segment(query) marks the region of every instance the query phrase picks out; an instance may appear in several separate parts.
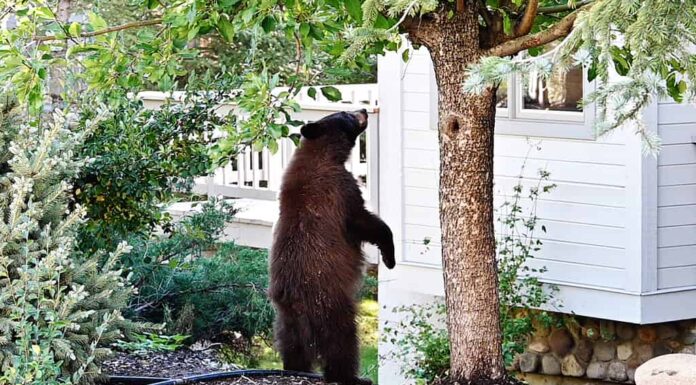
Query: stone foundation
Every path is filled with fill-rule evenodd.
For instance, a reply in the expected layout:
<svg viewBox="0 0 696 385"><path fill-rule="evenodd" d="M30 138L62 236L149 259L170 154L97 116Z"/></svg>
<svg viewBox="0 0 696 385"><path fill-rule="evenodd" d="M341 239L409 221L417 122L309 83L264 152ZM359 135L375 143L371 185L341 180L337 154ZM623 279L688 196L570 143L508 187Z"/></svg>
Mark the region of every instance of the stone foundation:
<svg viewBox="0 0 696 385"><path fill-rule="evenodd" d="M561 376L626 383L633 383L636 368L653 357L671 353L679 353L696 354L696 320L650 325L637 325L578 317L564 321L565 326L549 328L537 326L535 334L530 338L525 352L517 356L512 369L525 373L536 373L554 376Z"/></svg>

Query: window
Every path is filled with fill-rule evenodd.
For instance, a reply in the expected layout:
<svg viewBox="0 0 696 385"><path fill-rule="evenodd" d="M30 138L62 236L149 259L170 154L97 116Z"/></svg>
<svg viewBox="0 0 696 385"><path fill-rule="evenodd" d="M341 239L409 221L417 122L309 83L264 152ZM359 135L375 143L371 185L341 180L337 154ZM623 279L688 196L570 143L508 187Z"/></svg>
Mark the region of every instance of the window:
<svg viewBox="0 0 696 385"><path fill-rule="evenodd" d="M585 70L581 66L577 66L564 73L556 71L546 79L535 72L522 75L514 75L506 82L500 85L497 95L497 132L503 134L584 139L594 139L594 132L591 126L593 121L594 109L590 106L583 107L580 103L584 95L592 90L593 84L586 82Z"/></svg>

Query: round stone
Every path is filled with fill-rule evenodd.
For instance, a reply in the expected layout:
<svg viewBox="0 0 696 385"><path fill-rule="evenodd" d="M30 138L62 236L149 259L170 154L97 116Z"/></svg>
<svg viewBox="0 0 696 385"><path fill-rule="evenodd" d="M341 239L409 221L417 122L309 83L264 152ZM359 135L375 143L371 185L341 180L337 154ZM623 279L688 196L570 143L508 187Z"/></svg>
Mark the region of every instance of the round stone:
<svg viewBox="0 0 696 385"><path fill-rule="evenodd" d="M664 339L662 340L671 339L677 337L679 334L678 330L673 326L670 324L662 324L657 326L657 334L659 339Z"/></svg>
<svg viewBox="0 0 696 385"><path fill-rule="evenodd" d="M548 375L561 375L561 365L557 358L551 354L547 354L542 357L541 364L541 373Z"/></svg>
<svg viewBox="0 0 696 385"><path fill-rule="evenodd" d="M696 330L691 330L684 332L682 336L682 342L686 345L691 345L696 344Z"/></svg>
<svg viewBox="0 0 696 385"><path fill-rule="evenodd" d="M680 353L685 354L696 354L696 348L693 346L686 346L681 349Z"/></svg>
<svg viewBox="0 0 696 385"><path fill-rule="evenodd" d="M667 343L667 341L661 341L656 344L655 344L653 348L653 352L654 356L660 356L670 354L674 352L674 351Z"/></svg>
<svg viewBox="0 0 696 385"><path fill-rule="evenodd" d="M696 355L680 354L669 354L652 359L639 367L635 374L635 379L636 385L691 385L696 384Z"/></svg>
<svg viewBox="0 0 696 385"><path fill-rule="evenodd" d="M599 361L610 361L614 359L616 350L613 343L608 342L604 341L600 341L595 344L594 349L594 354L595 358Z"/></svg>
<svg viewBox="0 0 696 385"><path fill-rule="evenodd" d="M638 345L635 349L641 364L646 362L654 357L653 349L651 345L645 344L641 344L643 345Z"/></svg>
<svg viewBox="0 0 696 385"><path fill-rule="evenodd" d="M556 329L550 334L549 339L549 344L552 351L559 356L564 356L571 351L574 345L573 339L569 332L565 329Z"/></svg>
<svg viewBox="0 0 696 385"><path fill-rule="evenodd" d="M646 343L654 343L657 339L657 332L656 327L644 325L646 326L641 326L638 330L638 335L641 341L645 342Z"/></svg>
<svg viewBox="0 0 696 385"><path fill-rule="evenodd" d="M579 360L572 354L564 357L561 363L561 368L562 374L566 376L577 377L582 377L585 373L585 368Z"/></svg>
<svg viewBox="0 0 696 385"><path fill-rule="evenodd" d="M536 353L545 353L549 352L550 348L548 343L545 339L540 338L533 340L528 346L528 350L529 350Z"/></svg>
<svg viewBox="0 0 696 385"><path fill-rule="evenodd" d="M530 352L526 352L520 355L519 364L520 371L526 373L533 373L537 371L539 364L539 357L537 354Z"/></svg>
<svg viewBox="0 0 696 385"><path fill-rule="evenodd" d="M588 367L586 372L586 376L591 379L604 379L607 373L608 368L610 364L603 362L593 362L588 365Z"/></svg>
<svg viewBox="0 0 696 385"><path fill-rule="evenodd" d="M635 336L635 329L634 325L625 323L618 323L616 326L616 333L619 339L625 341L632 340Z"/></svg>
<svg viewBox="0 0 696 385"><path fill-rule="evenodd" d="M628 360L631 356L633 353L633 346L631 342L627 341L622 343L617 346L617 358L621 360Z"/></svg>
<svg viewBox="0 0 696 385"><path fill-rule="evenodd" d="M576 357L580 360L584 362L589 362L592 356L594 346L590 340L584 338L579 340L573 351Z"/></svg>
<svg viewBox="0 0 696 385"><path fill-rule="evenodd" d="M616 381L626 381L628 378L627 372L627 368L625 364L620 362L612 362L609 366L607 373L609 379Z"/></svg>

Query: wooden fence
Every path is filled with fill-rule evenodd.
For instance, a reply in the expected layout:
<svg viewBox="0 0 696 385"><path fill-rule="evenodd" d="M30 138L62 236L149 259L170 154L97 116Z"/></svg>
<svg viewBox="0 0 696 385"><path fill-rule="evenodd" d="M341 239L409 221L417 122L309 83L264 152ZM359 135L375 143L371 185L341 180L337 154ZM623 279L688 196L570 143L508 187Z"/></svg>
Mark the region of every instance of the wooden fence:
<svg viewBox="0 0 696 385"><path fill-rule="evenodd" d="M377 84L364 84L362 85L343 85L335 86L341 91L343 100L339 102L331 102L325 99L317 87L316 99L309 97L306 88L299 93L297 99L303 110L293 115L294 120L309 122L338 111L349 111L364 108L368 111L368 127L359 140L346 164L346 168L353 173L360 184L367 205L377 212L378 166L377 162L379 148L378 137L379 121L377 101ZM237 159L224 167L219 168L209 176L197 179L194 188L195 192L218 196L267 200L276 200L283 173L295 149L294 143L286 138L281 140L278 150L274 155L267 148L260 151L254 151L250 148L245 148ZM156 92L141 92L139 96L147 108L157 108L169 98L180 101L181 95ZM234 105L221 106L219 111L224 114L234 109Z"/></svg>

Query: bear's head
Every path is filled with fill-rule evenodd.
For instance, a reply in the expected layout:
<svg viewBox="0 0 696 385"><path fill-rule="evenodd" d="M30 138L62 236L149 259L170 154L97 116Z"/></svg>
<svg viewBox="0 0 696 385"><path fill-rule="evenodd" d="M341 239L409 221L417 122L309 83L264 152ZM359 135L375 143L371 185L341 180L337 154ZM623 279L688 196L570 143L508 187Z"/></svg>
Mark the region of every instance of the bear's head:
<svg viewBox="0 0 696 385"><path fill-rule="evenodd" d="M367 128L368 118L367 112L364 108L360 110L351 112L338 112L327 116L319 120L305 124L301 129L301 133L304 139L302 144L312 147L320 146L338 156L339 159L344 157L347 159L359 136Z"/></svg>

